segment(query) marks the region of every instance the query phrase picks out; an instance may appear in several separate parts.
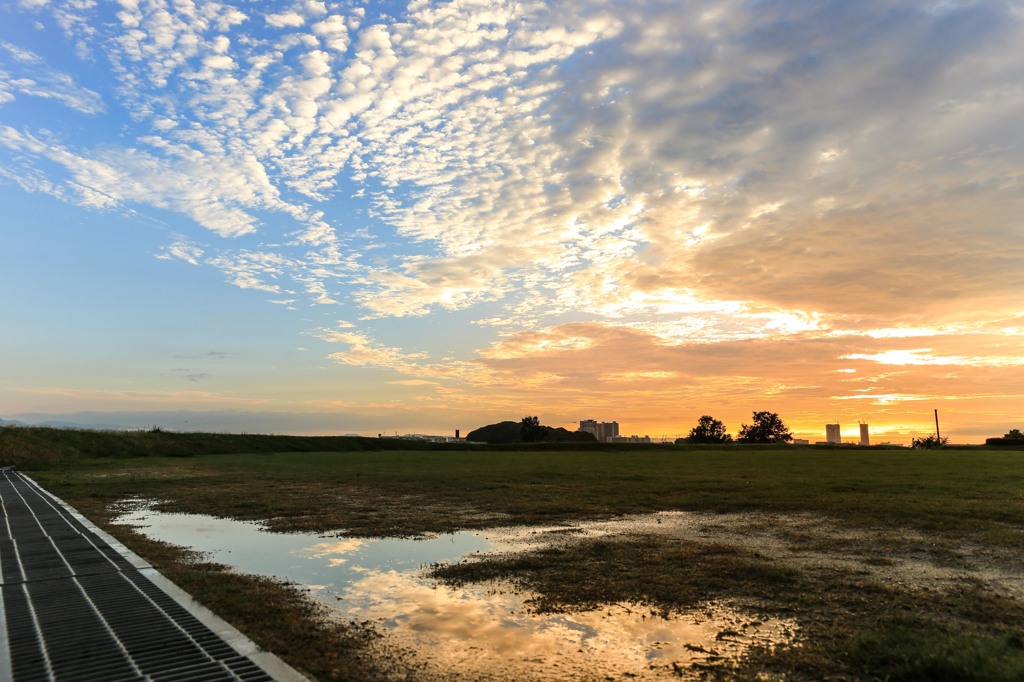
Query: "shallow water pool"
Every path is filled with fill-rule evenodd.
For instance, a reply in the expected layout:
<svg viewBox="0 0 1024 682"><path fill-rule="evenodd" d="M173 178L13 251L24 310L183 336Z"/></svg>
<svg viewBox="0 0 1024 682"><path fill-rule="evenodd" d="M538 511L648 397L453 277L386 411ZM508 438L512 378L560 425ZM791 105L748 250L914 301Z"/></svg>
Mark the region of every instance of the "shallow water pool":
<svg viewBox="0 0 1024 682"><path fill-rule="evenodd" d="M696 676L691 665L735 661L753 644L769 646L791 640L796 629L792 623L759 619L721 604L710 603L696 612L663 618L638 605L610 604L597 610L568 614L530 614L524 605L529 596L489 584L452 589L422 575L424 566L438 562L453 562L484 553L514 551L545 544L565 535L566 528L524 528L452 533L421 539L327 537L313 534L268 532L259 524L199 515L157 512L144 503L125 504L115 522L133 526L149 537L202 552L209 559L245 573L279 577L305 587L341 619L376 622L389 640L416 658L417 676L451 679L600 679L626 677L634 679L677 679ZM616 532L616 521L573 527L574 534L607 534ZM633 529L647 522L660 524L664 515L630 519L622 524Z"/></svg>

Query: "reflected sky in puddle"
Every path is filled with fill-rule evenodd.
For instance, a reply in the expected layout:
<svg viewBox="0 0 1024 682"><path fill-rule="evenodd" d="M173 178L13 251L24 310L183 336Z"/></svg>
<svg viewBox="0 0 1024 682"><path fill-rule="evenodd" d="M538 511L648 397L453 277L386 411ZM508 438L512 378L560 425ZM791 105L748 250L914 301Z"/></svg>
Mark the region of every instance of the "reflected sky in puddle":
<svg viewBox="0 0 1024 682"><path fill-rule="evenodd" d="M641 607L617 604L582 613L539 615L524 612L524 595L486 585L452 589L421 577L424 564L457 560L474 553L517 550L543 543L553 529L524 529L446 534L425 539L336 538L307 534L272 534L256 524L205 516L155 512L143 504L129 504L116 522L134 526L152 538L202 551L210 560L228 565L242 572L280 577L305 586L343 620L373 621L385 628L392 642L415 652L421 676L451 679L533 679L680 678L691 664L736 659L752 644L770 645L791 640L796 627L790 623L762 622L717 603L697 612L664 619ZM600 524L580 532L605 534L609 524Z"/></svg>

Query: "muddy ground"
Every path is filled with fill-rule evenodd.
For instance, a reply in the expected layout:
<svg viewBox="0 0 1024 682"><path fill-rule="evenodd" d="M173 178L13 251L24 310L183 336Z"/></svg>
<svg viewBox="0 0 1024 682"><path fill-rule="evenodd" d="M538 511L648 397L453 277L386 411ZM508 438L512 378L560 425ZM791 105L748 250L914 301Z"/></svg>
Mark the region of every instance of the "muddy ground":
<svg viewBox="0 0 1024 682"><path fill-rule="evenodd" d="M615 600L644 605L663 615L689 613L703 604L724 602L749 614L796 623L795 636L773 646L755 647L741 660L712 656L685 667L652 667L652 676L700 679L1012 679L1020 672L1024 618L1024 567L1020 551L941 539L914 531L890 528L850 528L816 514L721 514L671 512L547 529L524 537L514 552L431 569L435 578L454 585L480 581L509 581L534 595L529 604L539 612L582 610Z"/></svg>

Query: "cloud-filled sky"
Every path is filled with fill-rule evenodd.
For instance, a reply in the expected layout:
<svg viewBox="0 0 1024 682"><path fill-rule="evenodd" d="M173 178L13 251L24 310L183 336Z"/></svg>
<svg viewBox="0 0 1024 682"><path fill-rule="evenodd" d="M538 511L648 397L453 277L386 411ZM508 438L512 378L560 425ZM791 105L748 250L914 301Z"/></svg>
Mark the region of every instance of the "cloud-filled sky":
<svg viewBox="0 0 1024 682"><path fill-rule="evenodd" d="M535 413L547 424L568 426L581 419L618 420L624 433L683 436L703 413L722 419L734 434L756 409L776 411L798 436L823 441L825 423L839 420L848 439L869 421L874 439L901 442L932 431L935 408L954 442L975 442L1024 425L1024 7L1020 1L471 0L388 2L128 0L16 0L0 4L0 357L0 418L62 416L136 425L302 433L450 432Z"/></svg>

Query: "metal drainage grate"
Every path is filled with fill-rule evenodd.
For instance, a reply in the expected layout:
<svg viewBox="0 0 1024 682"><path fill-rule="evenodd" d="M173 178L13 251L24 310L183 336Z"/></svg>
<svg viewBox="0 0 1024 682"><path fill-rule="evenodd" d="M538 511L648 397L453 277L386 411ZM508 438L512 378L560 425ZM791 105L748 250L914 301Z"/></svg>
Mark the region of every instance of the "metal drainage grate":
<svg viewBox="0 0 1024 682"><path fill-rule="evenodd" d="M8 468L0 472L0 678L10 675L17 682L121 681L136 680L206 682L232 681L273 682L274 678L249 658L241 654L143 574L114 549L26 477Z"/></svg>

